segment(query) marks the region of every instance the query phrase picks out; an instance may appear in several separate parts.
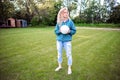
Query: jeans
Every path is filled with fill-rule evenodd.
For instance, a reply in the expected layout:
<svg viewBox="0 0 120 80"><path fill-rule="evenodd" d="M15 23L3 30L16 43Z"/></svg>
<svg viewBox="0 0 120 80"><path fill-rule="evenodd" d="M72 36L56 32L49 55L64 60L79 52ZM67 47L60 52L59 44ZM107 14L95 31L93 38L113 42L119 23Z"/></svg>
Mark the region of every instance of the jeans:
<svg viewBox="0 0 120 80"><path fill-rule="evenodd" d="M72 54L71 53L72 49L71 51L72 44L71 46L71 41L66 42L58 41L57 40L57 45L58 59L58 63L62 63L62 50L64 47L66 54L66 55L68 59L68 65L71 66L72 64Z"/></svg>

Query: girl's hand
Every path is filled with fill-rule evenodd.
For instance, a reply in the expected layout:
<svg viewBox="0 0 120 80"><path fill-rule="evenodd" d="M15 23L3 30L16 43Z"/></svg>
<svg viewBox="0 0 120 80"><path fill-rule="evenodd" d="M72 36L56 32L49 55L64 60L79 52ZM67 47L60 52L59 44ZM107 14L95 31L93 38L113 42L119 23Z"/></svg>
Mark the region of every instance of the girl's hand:
<svg viewBox="0 0 120 80"><path fill-rule="evenodd" d="M68 30L67 34L71 33L70 32L70 30Z"/></svg>

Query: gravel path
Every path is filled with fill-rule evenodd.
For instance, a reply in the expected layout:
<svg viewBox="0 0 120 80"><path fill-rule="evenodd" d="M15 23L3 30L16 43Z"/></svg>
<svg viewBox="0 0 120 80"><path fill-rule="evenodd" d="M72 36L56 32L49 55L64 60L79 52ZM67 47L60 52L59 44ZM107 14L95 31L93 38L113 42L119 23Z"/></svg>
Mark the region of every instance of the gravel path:
<svg viewBox="0 0 120 80"><path fill-rule="evenodd" d="M87 29L100 30L111 30L120 31L120 28L99 28L87 27L77 27L77 29Z"/></svg>

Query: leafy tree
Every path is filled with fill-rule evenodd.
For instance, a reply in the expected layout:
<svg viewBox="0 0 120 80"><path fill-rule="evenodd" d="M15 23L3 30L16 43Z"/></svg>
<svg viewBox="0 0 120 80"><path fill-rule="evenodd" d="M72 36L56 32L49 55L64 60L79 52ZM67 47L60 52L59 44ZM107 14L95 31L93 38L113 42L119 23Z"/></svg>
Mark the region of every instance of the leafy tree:
<svg viewBox="0 0 120 80"><path fill-rule="evenodd" d="M61 0L62 2L62 6L60 7L67 7L69 11L71 18L74 17L70 14L74 14L71 12L74 12L77 8L77 2L73 0Z"/></svg>
<svg viewBox="0 0 120 80"><path fill-rule="evenodd" d="M14 17L18 19L24 19L28 21L29 24L32 18L34 13L33 14L34 10L33 12L34 8L34 5L33 7L34 3L34 0L16 0L15 5L17 5L16 8L15 16Z"/></svg>
<svg viewBox="0 0 120 80"><path fill-rule="evenodd" d="M6 0L7 1L1 2L0 3L0 18L4 23L6 19L13 16L14 14L14 9L15 9L13 4L10 2Z"/></svg>
<svg viewBox="0 0 120 80"><path fill-rule="evenodd" d="M51 0L48 1L43 3L40 5L42 6L38 6L39 11L39 15L37 14L35 14L32 20L33 25L35 21L37 23L39 23L37 25L41 24L48 25L55 25L56 23L56 19L58 11L61 7L61 1L59 2L55 2ZM38 17L37 19L34 19L35 16L35 18Z"/></svg>
<svg viewBox="0 0 120 80"><path fill-rule="evenodd" d="M98 22L100 18L99 11L99 7L97 2L96 1L92 1L90 5L84 12L86 19L88 23L93 23Z"/></svg>
<svg viewBox="0 0 120 80"><path fill-rule="evenodd" d="M120 23L120 5L117 6L112 9L113 13L112 11L110 17L108 20L109 23Z"/></svg>

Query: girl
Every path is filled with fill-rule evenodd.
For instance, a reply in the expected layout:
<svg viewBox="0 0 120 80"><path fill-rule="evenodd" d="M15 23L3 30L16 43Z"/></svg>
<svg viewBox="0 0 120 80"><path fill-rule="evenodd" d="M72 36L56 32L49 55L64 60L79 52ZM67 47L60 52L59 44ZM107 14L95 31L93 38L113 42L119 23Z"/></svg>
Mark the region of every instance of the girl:
<svg viewBox="0 0 120 80"><path fill-rule="evenodd" d="M68 61L68 74L71 74L72 72L71 68L72 64L72 52L71 54L72 48L71 42L72 38L72 34L73 36L76 32L76 29L73 22L69 17L69 12L67 8L65 7L61 9L60 10L58 13L57 18L57 22L54 32L55 30L55 33L57 37L57 46L58 60L58 67L54 70L56 71L60 71L58 70L62 69L62 49L64 48L65 49ZM65 25L69 27L69 31L68 29L67 34L62 34L61 30L60 29L61 25L62 26Z"/></svg>

